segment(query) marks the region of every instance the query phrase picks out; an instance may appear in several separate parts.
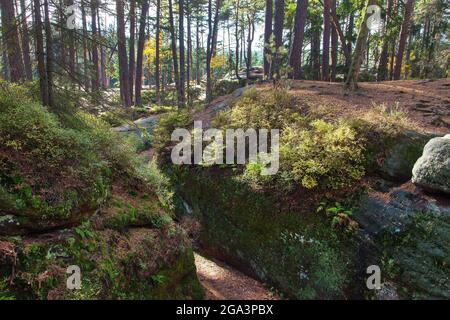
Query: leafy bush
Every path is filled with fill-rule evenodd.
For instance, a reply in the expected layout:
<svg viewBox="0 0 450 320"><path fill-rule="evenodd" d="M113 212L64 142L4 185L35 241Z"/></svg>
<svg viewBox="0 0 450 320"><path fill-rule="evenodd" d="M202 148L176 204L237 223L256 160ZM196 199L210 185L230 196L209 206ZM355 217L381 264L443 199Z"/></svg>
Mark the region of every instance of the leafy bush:
<svg viewBox="0 0 450 320"><path fill-rule="evenodd" d="M167 113L162 116L157 124L154 129L153 134L154 138L153 145L157 151L161 153L165 147L169 145L171 141L171 135L174 130L178 128L185 128L190 125L192 121L192 117L188 111L182 110L184 111L176 111Z"/></svg>
<svg viewBox="0 0 450 320"><path fill-rule="evenodd" d="M309 189L319 187L337 189L344 187L359 179L364 175L363 158L363 147L361 139L358 138L355 131L345 122L339 122L335 124L329 123L322 120L313 120L306 127L294 125L288 127L282 132L280 142L280 161L282 169L292 173L292 179L299 183L304 187Z"/></svg>
<svg viewBox="0 0 450 320"><path fill-rule="evenodd" d="M253 89L247 91L231 110L222 112L215 117L213 124L225 128L231 128L280 129L280 170L275 178L262 177L259 173L261 172L261 164L248 164L243 176L253 184L266 183L276 180L286 188L292 188L292 183L296 183L307 189L318 188L325 188L338 189L349 185L364 176L363 155L364 148L363 141L349 124L343 121L329 122L318 119L311 119L305 114L301 113L302 107L297 100L286 91L276 88L264 93Z"/></svg>

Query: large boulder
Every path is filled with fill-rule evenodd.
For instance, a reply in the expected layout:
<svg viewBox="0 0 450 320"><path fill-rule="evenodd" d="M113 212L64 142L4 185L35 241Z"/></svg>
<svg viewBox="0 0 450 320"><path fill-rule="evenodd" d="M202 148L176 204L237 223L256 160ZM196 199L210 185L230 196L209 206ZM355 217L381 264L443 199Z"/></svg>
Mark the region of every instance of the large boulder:
<svg viewBox="0 0 450 320"><path fill-rule="evenodd" d="M412 181L415 184L431 191L439 192L450 193L450 134L448 134L443 137L437 137L432 139L425 145L422 156L418 159L413 168L412 173L413 174Z"/></svg>

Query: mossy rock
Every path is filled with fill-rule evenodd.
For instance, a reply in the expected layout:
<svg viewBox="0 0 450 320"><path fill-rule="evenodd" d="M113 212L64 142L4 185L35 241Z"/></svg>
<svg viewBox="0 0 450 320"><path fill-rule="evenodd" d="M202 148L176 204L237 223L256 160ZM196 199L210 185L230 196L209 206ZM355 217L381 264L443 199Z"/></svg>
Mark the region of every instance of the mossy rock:
<svg viewBox="0 0 450 320"><path fill-rule="evenodd" d="M77 228L21 238L3 238L0 242L0 298L19 299L191 299L200 299L203 293L197 278L192 250L182 230L173 225L165 229L132 228L126 231L104 230L95 230L88 223ZM81 273L81 289L68 289L66 284L69 274L65 272L70 265L79 265Z"/></svg>
<svg viewBox="0 0 450 320"><path fill-rule="evenodd" d="M172 166L167 169L177 187L178 195L182 197L179 202L181 215L184 201L192 207L192 214L198 218L202 225L200 240L202 248L213 256L220 258L256 278L274 287L288 297L298 299L312 299L347 298L356 296L358 289L349 289L357 271L354 270L356 253L352 236L339 232L331 226L330 219L316 212L318 201L303 202L308 196L287 199L284 194L254 190L244 183L237 180L230 170L200 169L190 169Z"/></svg>

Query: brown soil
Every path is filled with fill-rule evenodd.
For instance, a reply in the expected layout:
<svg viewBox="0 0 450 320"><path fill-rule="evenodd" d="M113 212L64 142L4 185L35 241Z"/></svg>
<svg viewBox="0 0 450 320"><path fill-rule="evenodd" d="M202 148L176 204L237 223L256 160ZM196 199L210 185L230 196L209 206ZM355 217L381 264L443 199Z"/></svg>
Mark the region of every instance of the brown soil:
<svg viewBox="0 0 450 320"><path fill-rule="evenodd" d="M279 297L264 287L261 283L228 266L223 263L216 260L210 260L195 252L195 262L197 269L197 274L205 292L205 299L210 300L276 300L280 299Z"/></svg>

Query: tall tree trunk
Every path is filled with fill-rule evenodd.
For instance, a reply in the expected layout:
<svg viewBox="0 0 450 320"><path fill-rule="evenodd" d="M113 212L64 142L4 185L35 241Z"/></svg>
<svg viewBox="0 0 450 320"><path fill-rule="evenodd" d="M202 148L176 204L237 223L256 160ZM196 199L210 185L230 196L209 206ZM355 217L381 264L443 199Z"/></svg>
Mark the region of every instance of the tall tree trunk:
<svg viewBox="0 0 450 320"><path fill-rule="evenodd" d="M389 48L389 44L390 36L389 38L391 22L391 17L393 5L393 0L387 0L386 18L384 24L384 33L382 49L380 54L380 58L377 73L377 81L382 81L386 80L388 73L388 66L389 54L388 50Z"/></svg>
<svg viewBox="0 0 450 320"><path fill-rule="evenodd" d="M312 30L311 37L311 63L313 74L313 79L315 80L319 80L320 76L320 29L316 28Z"/></svg>
<svg viewBox="0 0 450 320"><path fill-rule="evenodd" d="M323 0L323 10L324 8L323 17L323 23L324 27L323 32L323 38L322 59L322 80L329 81L329 56L330 34L330 0Z"/></svg>
<svg viewBox="0 0 450 320"><path fill-rule="evenodd" d="M75 34L76 34L75 30L71 29L69 30L68 31L68 35L69 41L68 39L69 45L69 70L72 75L76 75L76 59L75 38ZM72 0L67 0L67 6L72 6L75 2Z"/></svg>
<svg viewBox="0 0 450 320"><path fill-rule="evenodd" d="M264 57L264 77L267 79L271 79L271 73L270 69L271 61L269 61L269 56L272 54L269 47L272 34L273 18L273 0L266 0L265 9L265 16L264 39L264 48L263 53Z"/></svg>
<svg viewBox="0 0 450 320"><path fill-rule="evenodd" d="M129 14L130 26L129 52L129 76L130 98L133 103L133 99L134 91L133 93L135 74L135 42L136 20L136 0L130 0L130 10Z"/></svg>
<svg viewBox="0 0 450 320"><path fill-rule="evenodd" d="M338 32L336 27L334 23L332 22L334 18L332 17L337 16L336 11L336 0L331 0L331 4L330 2L331 8L331 20L332 24L331 33L331 56L330 77L331 81L336 81L337 66L338 60ZM338 23L335 24L338 25Z"/></svg>
<svg viewBox="0 0 450 320"><path fill-rule="evenodd" d="M367 25L367 20L369 15L370 15L367 11L368 6L376 4L376 0L368 0L363 12L363 18L360 25L359 30L358 36L355 47L350 68L348 74L346 81L346 85L349 89L354 90L357 88L357 83L361 65L363 61L366 48L368 33L369 35L369 29Z"/></svg>
<svg viewBox="0 0 450 320"><path fill-rule="evenodd" d="M196 81L197 85L200 85L201 75L201 69L200 71L201 62L200 43L200 20L198 16L197 15L196 22Z"/></svg>
<svg viewBox="0 0 450 320"><path fill-rule="evenodd" d="M21 81L25 79L24 65L22 60L19 36L17 23L15 17L14 0L1 0L0 4L1 6L2 29L3 33L3 43L6 47L8 55L9 68L10 72L10 78L12 82L17 82Z"/></svg>
<svg viewBox="0 0 450 320"><path fill-rule="evenodd" d="M236 0L235 21L235 51L236 49L235 58L236 62L235 63L235 75L237 79L240 79L239 72L240 53L240 49L239 42L240 41L239 36L239 12L240 0Z"/></svg>
<svg viewBox="0 0 450 320"><path fill-rule="evenodd" d="M106 61L106 54L105 49L100 43L100 49L99 47L100 55L100 62L99 64L100 68L99 73L100 71L100 84L103 89L109 88L108 87L108 83L106 73L106 65L105 67ZM99 40L102 39L102 33L100 19L100 11L98 6L97 11L97 18L98 36Z"/></svg>
<svg viewBox="0 0 450 320"><path fill-rule="evenodd" d="M281 62L282 56L281 58L280 50L283 45L283 38L284 16L284 0L275 0L274 34L274 38L276 51L274 59L274 64L273 69L277 79L280 79L281 75Z"/></svg>
<svg viewBox="0 0 450 320"><path fill-rule="evenodd" d="M44 0L45 27L46 45L46 66L47 70L46 71L47 75L46 80L47 78L48 101L48 105L51 109L53 106L53 43L51 29L50 15L49 12L48 0Z"/></svg>
<svg viewBox="0 0 450 320"><path fill-rule="evenodd" d="M135 105L142 105L141 91L142 87L143 62L143 53L145 42L145 31L147 19L147 15L149 10L149 0L143 0L142 5L140 19L138 38L137 56L136 67L135 93ZM159 73L158 75L159 79Z"/></svg>
<svg viewBox="0 0 450 320"><path fill-rule="evenodd" d="M160 18L161 4L161 0L157 0L156 26L156 33L155 38L156 36L155 65L155 75L156 97L156 103L159 105L161 102L161 95L160 74L161 69L160 64L160 31Z"/></svg>
<svg viewBox="0 0 450 320"><path fill-rule="evenodd" d="M34 26L36 53L36 57L38 65L38 69L40 88L41 98L43 105L49 106L48 86L47 79L47 74L45 64L44 40L43 39L43 27L41 13L41 7L40 0L33 0L34 8Z"/></svg>
<svg viewBox="0 0 450 320"><path fill-rule="evenodd" d="M347 44L347 50L350 54L351 56L353 39L354 20L354 12L353 10L350 14L349 21L346 32ZM350 66L350 64L345 66L347 66L348 69ZM351 63L351 58L349 62L350 63Z"/></svg>
<svg viewBox="0 0 450 320"><path fill-rule="evenodd" d="M175 27L174 22L173 9L172 0L169 0L169 27L171 39L171 45L173 64L174 77L176 88L177 94L177 98L178 106L182 106L182 98L180 94L180 82L178 62L178 56L176 42Z"/></svg>
<svg viewBox="0 0 450 320"><path fill-rule="evenodd" d="M98 91L100 87L100 75L99 68L100 70L99 62L98 47L97 43L98 39L97 28L97 14L98 0L91 0L91 20L92 36L93 40L91 46L93 67L92 74L92 88L94 91Z"/></svg>
<svg viewBox="0 0 450 320"><path fill-rule="evenodd" d="M289 59L289 63L292 70L292 78L297 79L302 79L302 69L301 65L302 59L302 52L303 48L304 32L306 22L308 2L308 0L297 0L297 5L295 15L293 34L293 39L291 45L290 55Z"/></svg>
<svg viewBox="0 0 450 320"><path fill-rule="evenodd" d="M90 79L89 75L90 73L88 51L87 38L88 40L87 29L86 6L85 0L81 0L81 13L82 17L83 39L82 38L83 45L83 64L84 78L85 76L84 82L85 90L88 91L90 90Z"/></svg>
<svg viewBox="0 0 450 320"><path fill-rule="evenodd" d="M398 49L396 56L395 66L393 76L394 80L399 80L400 78L402 63L404 51L406 46L406 42L408 37L411 20L412 15L414 8L415 0L407 0L406 5L405 3L404 19L402 24Z"/></svg>
<svg viewBox="0 0 450 320"><path fill-rule="evenodd" d="M246 69L246 77L248 81L250 77L250 69L252 66L252 43L254 39L255 27L255 17L249 15L247 21L248 19L248 27L247 48Z"/></svg>
<svg viewBox="0 0 450 320"><path fill-rule="evenodd" d="M206 75L207 79L206 88L206 96L208 102L212 100L212 89L211 60L215 53L217 41L218 31L219 15L219 11L223 0L216 0L214 11L215 11L214 16L214 20L212 14L212 0L209 0L208 5L208 31L207 48Z"/></svg>
<svg viewBox="0 0 450 320"><path fill-rule="evenodd" d="M186 3L187 25L187 36L188 40L187 42L188 46L187 61L187 69L186 67L187 72L186 76L187 80L187 94L188 104L190 104L191 95L190 94L190 83L192 72L192 47L191 20L191 12L190 8L189 1Z"/></svg>
<svg viewBox="0 0 450 320"><path fill-rule="evenodd" d="M179 92L181 106L185 104L185 76L186 72L185 59L185 54L184 31L184 0L178 0L179 8L179 30L178 35L179 39L180 73L180 79Z"/></svg>
<svg viewBox="0 0 450 320"><path fill-rule="evenodd" d="M24 66L27 81L28 80L32 80L32 67L30 55L31 50L30 49L30 40L28 31L27 16L27 12L25 4L25 0L20 0L20 4L22 16L21 32L22 36L21 38L22 42L22 51Z"/></svg>
<svg viewBox="0 0 450 320"><path fill-rule="evenodd" d="M124 5L123 0L116 0L117 22L118 51L119 63L120 84L123 107L127 108L131 107L132 103L131 100L129 82L129 74L127 58L126 43L125 29L124 12Z"/></svg>

